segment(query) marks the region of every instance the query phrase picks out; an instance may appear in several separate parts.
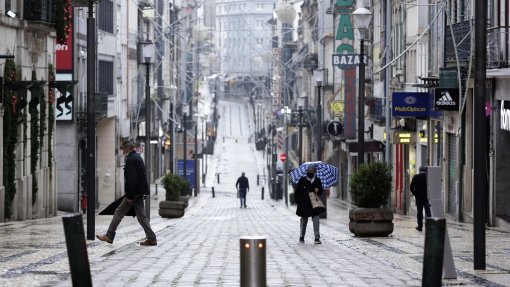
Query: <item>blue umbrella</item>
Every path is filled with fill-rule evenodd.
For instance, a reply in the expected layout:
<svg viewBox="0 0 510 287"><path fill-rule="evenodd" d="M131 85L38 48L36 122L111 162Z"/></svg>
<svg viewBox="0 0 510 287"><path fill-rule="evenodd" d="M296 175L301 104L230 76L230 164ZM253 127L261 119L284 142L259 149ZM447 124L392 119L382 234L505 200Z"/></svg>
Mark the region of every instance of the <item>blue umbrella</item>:
<svg viewBox="0 0 510 287"><path fill-rule="evenodd" d="M317 171L316 175L321 181L324 188L328 188L335 185L338 181L339 173L338 168L329 164L319 161L313 162L306 162L302 164L289 173L293 183L297 183L301 177L305 176L307 172L308 165L315 165Z"/></svg>

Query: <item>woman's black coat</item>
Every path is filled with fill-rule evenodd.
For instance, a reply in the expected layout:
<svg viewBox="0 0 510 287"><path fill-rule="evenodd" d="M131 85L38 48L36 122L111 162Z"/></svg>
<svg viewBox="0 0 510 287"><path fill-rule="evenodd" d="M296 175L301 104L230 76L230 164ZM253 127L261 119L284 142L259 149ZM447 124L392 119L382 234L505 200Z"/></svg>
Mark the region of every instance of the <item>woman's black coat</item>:
<svg viewBox="0 0 510 287"><path fill-rule="evenodd" d="M323 191L322 184L319 178L315 177L313 184L306 176L301 177L296 186L294 191L295 199L297 206L296 214L301 217L309 217L319 215L319 212L315 212L312 207L311 203L308 192L313 192L315 188L318 188L318 195L320 196Z"/></svg>

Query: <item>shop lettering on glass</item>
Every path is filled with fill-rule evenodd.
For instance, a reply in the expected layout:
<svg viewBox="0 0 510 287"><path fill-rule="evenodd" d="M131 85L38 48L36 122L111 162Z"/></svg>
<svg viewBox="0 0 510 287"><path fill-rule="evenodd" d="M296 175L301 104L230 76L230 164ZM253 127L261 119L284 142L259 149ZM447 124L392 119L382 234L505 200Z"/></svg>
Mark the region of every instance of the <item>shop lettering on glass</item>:
<svg viewBox="0 0 510 287"><path fill-rule="evenodd" d="M502 100L501 102L500 111L500 126L502 130L510 131L510 102L506 101L506 102Z"/></svg>
<svg viewBox="0 0 510 287"><path fill-rule="evenodd" d="M337 43L340 43L335 49L336 54L341 55L349 54L354 56L354 49L353 45L354 39L353 23L352 18L352 13L354 9L354 0L336 0L335 7L336 10L339 14L335 37ZM351 65L346 67L343 71L344 93L344 102L345 104L343 128L344 126L344 137L348 139L356 138L356 66ZM333 66L337 66L334 63Z"/></svg>

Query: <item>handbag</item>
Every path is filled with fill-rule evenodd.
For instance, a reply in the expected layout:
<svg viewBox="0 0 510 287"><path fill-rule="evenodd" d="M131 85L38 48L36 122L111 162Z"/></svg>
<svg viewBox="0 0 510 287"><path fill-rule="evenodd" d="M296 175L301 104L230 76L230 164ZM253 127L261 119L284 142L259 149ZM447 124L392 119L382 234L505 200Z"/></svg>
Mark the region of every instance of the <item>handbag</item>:
<svg viewBox="0 0 510 287"><path fill-rule="evenodd" d="M312 207L315 213L316 212L322 212L326 211L324 204L317 194L314 192L308 192L309 196Z"/></svg>

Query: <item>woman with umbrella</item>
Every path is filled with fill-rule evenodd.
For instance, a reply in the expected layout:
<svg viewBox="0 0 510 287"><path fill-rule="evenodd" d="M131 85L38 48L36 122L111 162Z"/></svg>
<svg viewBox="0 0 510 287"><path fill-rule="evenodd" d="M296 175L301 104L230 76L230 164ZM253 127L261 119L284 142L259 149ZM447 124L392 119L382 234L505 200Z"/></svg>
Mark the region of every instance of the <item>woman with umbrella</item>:
<svg viewBox="0 0 510 287"><path fill-rule="evenodd" d="M323 193L323 188L321 180L316 176L317 170L316 166L313 164L309 164L306 169L306 175L302 176L298 181L295 188L295 199L297 206L296 214L301 217L300 222L300 235L299 242L304 244L304 239L309 216L312 217L313 227L315 240L314 241L315 244L321 244L319 229L319 215L321 211L313 208L310 198L309 192L315 192L319 196Z"/></svg>

